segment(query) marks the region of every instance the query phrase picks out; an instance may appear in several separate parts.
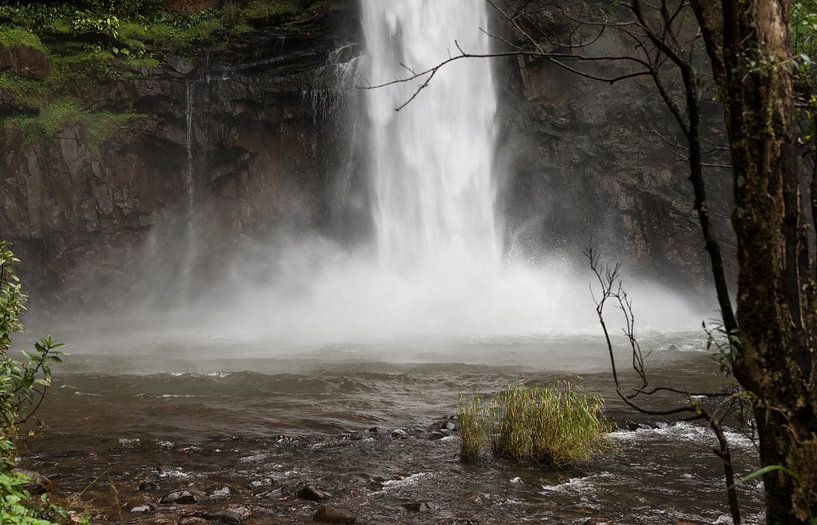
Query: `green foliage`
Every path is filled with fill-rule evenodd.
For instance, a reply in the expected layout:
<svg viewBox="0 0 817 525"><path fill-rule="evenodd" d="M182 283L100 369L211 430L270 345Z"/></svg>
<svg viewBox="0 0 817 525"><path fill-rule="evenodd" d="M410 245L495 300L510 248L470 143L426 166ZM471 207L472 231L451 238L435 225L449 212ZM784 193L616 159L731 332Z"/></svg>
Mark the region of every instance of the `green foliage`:
<svg viewBox="0 0 817 525"><path fill-rule="evenodd" d="M42 106L42 100L46 90L45 84L42 82L10 73L0 72L0 89L9 91L14 95L14 99L20 107L31 109L36 109Z"/></svg>
<svg viewBox="0 0 817 525"><path fill-rule="evenodd" d="M59 350L63 345L55 342L49 337L38 340L35 344L33 352L22 351L25 360L21 361L12 358L9 354L14 335L25 330L19 318L24 311L27 297L15 272L16 266L20 261L15 257L7 242L0 242L0 437L11 439L18 424L29 419L39 406L40 401L51 384L52 376L51 363L61 363L65 353Z"/></svg>
<svg viewBox="0 0 817 525"><path fill-rule="evenodd" d="M802 132L801 142L814 148L817 135L817 68L814 63L817 58L817 0L800 0L791 4L789 19L791 50L797 64L797 68L795 76L795 87L803 103L800 111Z"/></svg>
<svg viewBox="0 0 817 525"><path fill-rule="evenodd" d="M264 19L276 16L297 14L303 11L303 7L298 2L292 1L281 1L271 2L263 0L251 0L243 11L243 15L247 20Z"/></svg>
<svg viewBox="0 0 817 525"><path fill-rule="evenodd" d="M74 100L64 99L45 105L37 115L16 117L5 120L7 128L19 128L23 133L26 140L31 142L52 136L71 125L81 125L87 128L88 136L88 144L93 151L98 152L103 143L124 127L137 121L142 121L146 119L146 115L137 113L127 112L118 113L102 111L93 111L87 110Z"/></svg>
<svg viewBox="0 0 817 525"><path fill-rule="evenodd" d="M478 457L486 442L490 441L494 455L520 462L546 463L560 468L586 461L609 446L606 437L611 427L602 416L603 400L598 396L578 392L568 383L558 382L551 386L543 387L512 385L506 391L496 394L488 402L477 398L460 404L458 412L462 440L461 456L463 460L471 460Z"/></svg>
<svg viewBox="0 0 817 525"><path fill-rule="evenodd" d="M790 28L791 50L794 55L799 56L811 66L812 59L817 59L817 0L800 0L792 3L790 9L790 16L789 20Z"/></svg>
<svg viewBox="0 0 817 525"><path fill-rule="evenodd" d="M8 48L21 47L28 47L44 51L45 49L39 37L28 29L16 27L12 27L7 25L0 25L0 46Z"/></svg>
<svg viewBox="0 0 817 525"><path fill-rule="evenodd" d="M55 342L49 337L40 339L35 343L33 352L23 351L24 360L13 359L9 354L14 335L24 330L19 318L25 310L26 297L15 271L18 260L11 251L8 243L0 241L0 522L24 525L50 525L54 517L63 518L68 516L67 512L49 502L46 494L35 500L25 487L31 481L26 475L15 470L15 441L19 426L34 416L52 382L52 364L61 363L65 353L59 350L63 345Z"/></svg>
<svg viewBox="0 0 817 525"><path fill-rule="evenodd" d="M715 323L711 328L705 324L703 326L704 331L707 335L706 350L713 352L713 358L718 362L720 371L724 375L733 375L733 368L740 355L740 338L737 331L727 334L725 329L721 323Z"/></svg>
<svg viewBox="0 0 817 525"><path fill-rule="evenodd" d="M43 494L39 499L33 499L26 486L31 481L29 477L23 473L14 470L0 471L0 523L18 525L51 525L55 522L51 519L67 518L69 514L62 508L49 502L47 495ZM88 523L86 519L81 523Z"/></svg>
<svg viewBox="0 0 817 525"><path fill-rule="evenodd" d="M13 340L13 335L24 330L19 318L25 310L25 302L27 298L18 277L15 273L15 266L20 262L11 251L8 243L0 241L0 353L5 354L8 350Z"/></svg>

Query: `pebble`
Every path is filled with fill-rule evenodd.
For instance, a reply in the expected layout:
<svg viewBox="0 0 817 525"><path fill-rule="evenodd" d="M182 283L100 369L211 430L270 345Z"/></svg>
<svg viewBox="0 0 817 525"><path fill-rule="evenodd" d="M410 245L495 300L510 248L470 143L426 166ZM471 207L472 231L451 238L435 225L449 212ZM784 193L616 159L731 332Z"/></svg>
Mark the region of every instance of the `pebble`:
<svg viewBox="0 0 817 525"><path fill-rule="evenodd" d="M192 489L186 489L182 490L174 491L165 495L160 499L160 503L164 503L169 504L169 503L186 504L196 503L204 499L205 495L203 492Z"/></svg>
<svg viewBox="0 0 817 525"><path fill-rule="evenodd" d="M220 488L213 491L210 495L211 498L220 498L229 496L231 494L231 490L230 487L225 486L225 487Z"/></svg>
<svg viewBox="0 0 817 525"><path fill-rule="evenodd" d="M147 504L139 505L131 508L130 513L148 513L153 511L156 509L156 505L149 503Z"/></svg>
<svg viewBox="0 0 817 525"><path fill-rule="evenodd" d="M144 491L155 490L159 489L159 485L155 482L150 480L144 480L139 483L137 490L140 491Z"/></svg>
<svg viewBox="0 0 817 525"><path fill-rule="evenodd" d="M408 433L403 429L399 428L394 430L391 433L391 437L397 439L404 439L408 437Z"/></svg>

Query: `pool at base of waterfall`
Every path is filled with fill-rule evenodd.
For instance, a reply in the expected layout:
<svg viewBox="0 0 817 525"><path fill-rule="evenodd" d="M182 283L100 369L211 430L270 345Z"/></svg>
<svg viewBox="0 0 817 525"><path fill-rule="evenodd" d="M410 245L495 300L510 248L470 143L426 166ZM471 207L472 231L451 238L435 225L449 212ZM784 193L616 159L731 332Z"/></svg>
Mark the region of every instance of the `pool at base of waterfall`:
<svg viewBox="0 0 817 525"><path fill-rule="evenodd" d="M53 480L53 498L90 510L93 523L309 523L324 504L336 519L356 519L355 523L569 523L664 524L684 520L696 523L730 523L721 463L711 450L717 444L712 434L700 424L638 415L616 398L605 350L597 337L577 335L436 342L410 341L284 349L259 358L258 349L274 346L260 342L254 347L199 341L130 343L100 355L87 333L70 345L75 353L57 374L58 382L40 415L48 427L20 448L24 465ZM601 393L606 399L605 414L619 428L608 435L612 447L589 463L563 470L539 465L520 465L486 456L480 461L464 464L459 458L460 436L450 419L463 396L490 395L515 382L543 384L566 377L583 390ZM712 391L730 385L730 378L720 375L699 334L655 334L641 341L652 353L648 359L651 383ZM738 476L756 468L754 444L733 425L728 434ZM762 523L762 486L754 480L739 487L745 523ZM652 407L673 407L673 398L650 399Z"/></svg>

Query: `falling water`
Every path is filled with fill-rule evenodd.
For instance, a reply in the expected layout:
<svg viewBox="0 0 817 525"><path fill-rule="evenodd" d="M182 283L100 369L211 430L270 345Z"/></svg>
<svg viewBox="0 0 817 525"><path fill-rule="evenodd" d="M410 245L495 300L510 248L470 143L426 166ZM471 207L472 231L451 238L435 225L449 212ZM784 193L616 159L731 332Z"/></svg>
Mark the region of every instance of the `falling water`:
<svg viewBox="0 0 817 525"><path fill-rule="evenodd" d="M186 136L185 140L186 154L186 161L184 173L184 178L187 200L188 227L192 229L192 218L194 206L193 166L192 141L193 107L193 84L189 81L186 85L186 108L185 112L186 118Z"/></svg>
<svg viewBox="0 0 817 525"><path fill-rule="evenodd" d="M490 60L464 59L449 63L413 98L429 76L363 92L368 135L363 149L368 159L371 216L375 229L373 245L350 250L325 239L305 237L281 240L279 249L262 250L262 272L270 272L269 286L240 286L242 276L255 270L243 257L232 269L236 284L229 289L239 302L209 326L238 326L232 340L268 338L306 342L360 341L425 337L451 338L585 332L597 330L585 266L553 255L536 261L518 260L504 252L496 206L496 170L495 165L497 96ZM479 29L487 29L488 16L484 0L360 0L367 52L361 59L359 75L373 85L420 72L464 51L475 54L490 52L491 38ZM640 319L646 325L697 326L700 316L671 294L651 285L631 286L634 296L652 307ZM312 91L312 115L325 115L325 107L333 98L336 89Z"/></svg>
<svg viewBox="0 0 817 525"><path fill-rule="evenodd" d="M194 91L192 82L187 82L185 98L185 117L186 121L185 138L186 157L183 178L186 195L185 220L186 253L184 263L181 268L181 297L189 296L192 267L194 269L197 256L197 247L194 215L195 203L193 148L193 110Z"/></svg>
<svg viewBox="0 0 817 525"><path fill-rule="evenodd" d="M495 229L493 167L495 132L496 95L491 66L488 60L463 60L450 64L431 80L430 86L399 112L395 110L411 98L429 76L397 86L372 90L368 98L368 112L371 123L370 157L375 201L373 211L380 254L386 264L397 267L415 264L444 253L497 262L500 251ZM381 0L363 0L363 26L369 53L371 78L376 81L405 77L410 69L419 73L460 52L454 43L471 53L487 53L490 49L489 37L479 29L487 27L487 12L484 0L454 0L385 2Z"/></svg>

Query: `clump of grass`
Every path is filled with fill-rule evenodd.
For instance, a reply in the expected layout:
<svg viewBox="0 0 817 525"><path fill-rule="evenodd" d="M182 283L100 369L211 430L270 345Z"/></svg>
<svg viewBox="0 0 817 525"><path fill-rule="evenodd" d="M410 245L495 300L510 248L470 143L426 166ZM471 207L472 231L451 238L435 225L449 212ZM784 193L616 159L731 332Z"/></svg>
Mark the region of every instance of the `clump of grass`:
<svg viewBox="0 0 817 525"><path fill-rule="evenodd" d="M243 17L250 20L268 18L279 15L290 15L300 13L304 8L296 2L287 0L271 2L263 0L251 0L245 8L243 12Z"/></svg>
<svg viewBox="0 0 817 525"><path fill-rule="evenodd" d="M568 383L558 382L553 385L544 387L526 386L515 384L486 401L477 398L461 403L458 412L462 439L461 458L465 461L477 459L488 441L495 456L521 462L543 463L559 467L563 467L587 461L608 446L605 438L611 427L602 415L603 401L600 396L578 392Z"/></svg>
<svg viewBox="0 0 817 525"><path fill-rule="evenodd" d="M479 458L484 448L487 439L486 416L480 397L475 397L473 399L461 402L457 414L458 426L462 440L461 445L461 457L462 461L473 461Z"/></svg>

